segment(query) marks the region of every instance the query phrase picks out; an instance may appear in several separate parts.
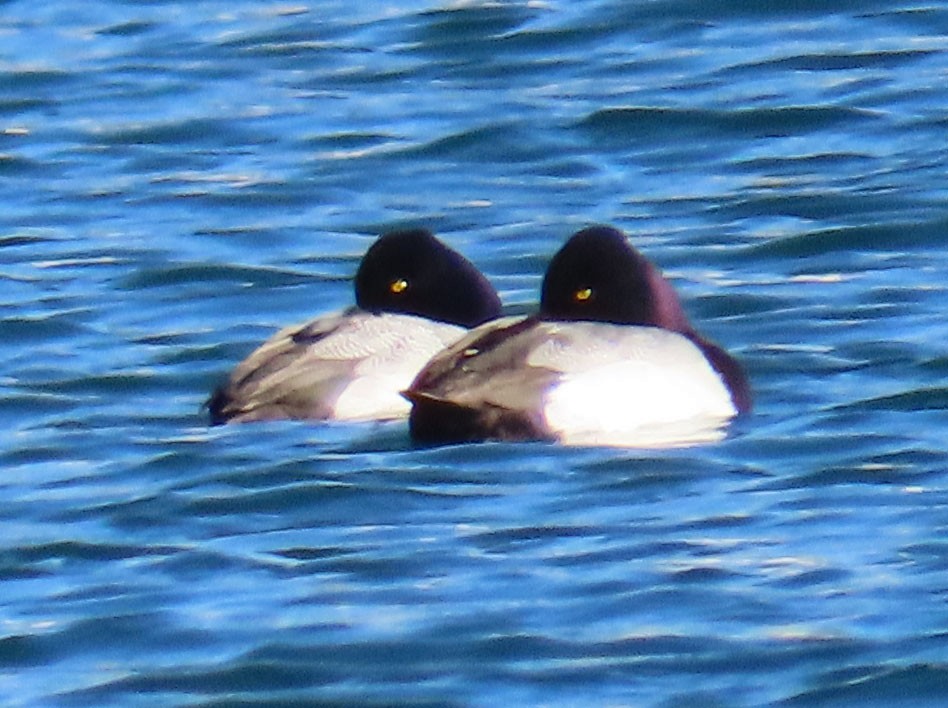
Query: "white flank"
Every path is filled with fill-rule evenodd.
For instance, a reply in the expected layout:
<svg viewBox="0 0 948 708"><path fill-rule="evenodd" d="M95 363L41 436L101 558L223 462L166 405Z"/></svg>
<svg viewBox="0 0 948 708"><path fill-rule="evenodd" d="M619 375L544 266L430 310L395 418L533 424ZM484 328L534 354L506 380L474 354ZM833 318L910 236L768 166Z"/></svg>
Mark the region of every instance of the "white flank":
<svg viewBox="0 0 948 708"><path fill-rule="evenodd" d="M325 358L358 359L351 383L345 388L335 403L333 419L356 421L407 417L411 405L399 394L410 385L416 375L432 356L461 337L467 330L461 327L409 315L393 314L363 315L352 318L342 330L328 337L317 345L320 354Z"/></svg>
<svg viewBox="0 0 948 708"><path fill-rule="evenodd" d="M569 356L570 366L553 366L563 372L562 378L546 395L544 413L548 426L564 444L645 447L665 447L717 440L723 436L723 426L736 412L728 389L697 347L684 336L658 329L583 323L594 331L582 334L579 341L596 344L577 350L570 346L555 346L546 352L536 351L530 360L533 365L563 364Z"/></svg>

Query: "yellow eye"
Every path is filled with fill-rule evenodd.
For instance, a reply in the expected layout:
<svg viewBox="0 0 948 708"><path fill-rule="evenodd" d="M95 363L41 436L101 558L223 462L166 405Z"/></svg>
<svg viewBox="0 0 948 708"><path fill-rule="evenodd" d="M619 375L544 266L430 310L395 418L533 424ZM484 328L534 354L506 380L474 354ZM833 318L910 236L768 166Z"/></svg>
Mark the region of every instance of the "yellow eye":
<svg viewBox="0 0 948 708"><path fill-rule="evenodd" d="M588 300L592 297L593 293L593 289L586 287L588 288L582 288L574 292L574 299L578 302L584 302Z"/></svg>
<svg viewBox="0 0 948 708"><path fill-rule="evenodd" d="M396 294L400 294L408 288L409 284L407 280L400 278L392 282L389 287L391 293Z"/></svg>

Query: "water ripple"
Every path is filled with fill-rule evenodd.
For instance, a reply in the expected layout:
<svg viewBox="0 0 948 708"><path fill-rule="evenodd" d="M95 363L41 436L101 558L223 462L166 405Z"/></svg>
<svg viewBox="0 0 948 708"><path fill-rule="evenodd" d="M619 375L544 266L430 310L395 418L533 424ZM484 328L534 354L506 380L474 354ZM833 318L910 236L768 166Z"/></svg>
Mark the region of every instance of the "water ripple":
<svg viewBox="0 0 948 708"><path fill-rule="evenodd" d="M0 335L0 526L4 611L0 640L0 694L9 705L77 705L282 703L464 705L722 705L891 703L910 693L919 704L943 703L946 572L946 326L944 90L946 10L864 0L841 9L810 0L773 6L669 0L650 3L341 3L320 4L103 4L84 14L60 1L18 6L2 31L0 91ZM278 327L350 305L357 260L380 231L425 225L470 257L496 283L509 312L532 312L545 264L570 232L593 222L616 223L668 274L696 325L741 358L753 383L757 410L718 445L666 451L568 449L534 443L414 448L404 422L364 426L279 423L209 429L201 404L230 368Z"/></svg>

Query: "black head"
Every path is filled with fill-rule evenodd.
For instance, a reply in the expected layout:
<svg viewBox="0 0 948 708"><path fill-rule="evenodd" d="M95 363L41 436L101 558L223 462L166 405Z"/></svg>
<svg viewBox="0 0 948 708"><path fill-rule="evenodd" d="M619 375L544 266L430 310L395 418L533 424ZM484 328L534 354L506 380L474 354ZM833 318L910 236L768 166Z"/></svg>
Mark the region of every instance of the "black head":
<svg viewBox="0 0 948 708"><path fill-rule="evenodd" d="M542 286L540 317L551 320L584 320L624 324L657 326L681 332L691 332L692 329L673 289L654 266L631 246L623 233L608 226L594 226L579 231L555 254L547 269Z"/></svg>
<svg viewBox="0 0 948 708"><path fill-rule="evenodd" d="M488 280L465 258L439 241L426 229L414 229L385 233L369 248L362 260L355 276L356 303L367 311L410 314L467 327L471 327L499 316L501 312L500 299Z"/></svg>

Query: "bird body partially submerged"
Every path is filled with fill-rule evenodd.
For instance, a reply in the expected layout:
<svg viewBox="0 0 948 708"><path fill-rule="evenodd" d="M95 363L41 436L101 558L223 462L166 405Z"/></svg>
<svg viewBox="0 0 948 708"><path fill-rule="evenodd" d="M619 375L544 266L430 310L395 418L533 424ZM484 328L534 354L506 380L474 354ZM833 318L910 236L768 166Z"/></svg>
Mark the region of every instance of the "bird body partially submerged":
<svg viewBox="0 0 948 708"><path fill-rule="evenodd" d="M500 315L500 301L491 285L471 263L423 230L391 232L377 240L364 256L355 277L356 307L279 331L240 363L207 402L213 424L279 419L334 420L381 420L406 416L410 406L400 394L430 357L461 337L470 327Z"/></svg>
<svg viewBox="0 0 948 708"><path fill-rule="evenodd" d="M426 442L454 442L493 439L514 440L551 440L577 445L668 446L720 439L730 418L751 408L749 389L740 365L721 348L699 336L689 322L669 282L614 229L599 227L578 232L552 260L544 280L539 313L531 318L501 318L480 326L434 357L421 371L404 394L413 404L409 422L414 439Z"/></svg>

